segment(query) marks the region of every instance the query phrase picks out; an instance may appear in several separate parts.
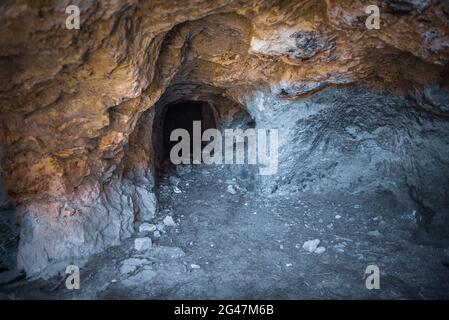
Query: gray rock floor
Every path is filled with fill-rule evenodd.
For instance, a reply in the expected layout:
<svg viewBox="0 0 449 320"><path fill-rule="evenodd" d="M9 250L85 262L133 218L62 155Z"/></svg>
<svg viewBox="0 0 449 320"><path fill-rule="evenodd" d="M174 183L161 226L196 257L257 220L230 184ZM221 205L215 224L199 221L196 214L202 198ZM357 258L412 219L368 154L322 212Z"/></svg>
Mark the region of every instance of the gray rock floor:
<svg viewBox="0 0 449 320"><path fill-rule="evenodd" d="M1 297L9 299L35 298L64 299L177 299L379 299L383 298L402 299L418 299L449 298L449 248L416 244L412 239L415 222L412 212L403 212L393 199L383 194L361 195L325 195L299 194L287 197L274 194L269 197L260 197L237 176L231 176L225 168L195 166L191 172L183 171L173 178L162 181L159 194L161 210L152 226L145 226L135 237L152 237L152 249L134 251L134 239L128 239L121 245L94 256L81 269L80 290L66 290L62 275L48 280L17 280L0 286ZM365 268L374 263L380 268L380 290L368 290L365 286ZM318 238L325 251L321 253L310 252L303 248L304 242Z"/></svg>

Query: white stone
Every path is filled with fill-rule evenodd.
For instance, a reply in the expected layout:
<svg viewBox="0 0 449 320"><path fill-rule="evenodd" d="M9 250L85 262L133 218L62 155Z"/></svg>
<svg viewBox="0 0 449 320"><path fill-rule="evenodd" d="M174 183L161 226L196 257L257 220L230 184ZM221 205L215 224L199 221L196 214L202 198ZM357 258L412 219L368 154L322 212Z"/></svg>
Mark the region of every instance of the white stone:
<svg viewBox="0 0 449 320"><path fill-rule="evenodd" d="M341 217L341 216L337 214L336 216L335 214L335 219L340 219Z"/></svg>
<svg viewBox="0 0 449 320"><path fill-rule="evenodd" d="M138 251L141 251L150 249L152 247L152 243L151 238L147 237L142 237L144 238L136 238L134 241L134 249Z"/></svg>
<svg viewBox="0 0 449 320"><path fill-rule="evenodd" d="M147 223L144 223L139 226L139 232L152 232L156 230L156 225Z"/></svg>
<svg viewBox="0 0 449 320"><path fill-rule="evenodd" d="M303 249L304 249L312 253L313 252L316 250L320 242L320 240L318 239L313 239L315 240L310 240L306 241L303 245Z"/></svg>
<svg viewBox="0 0 449 320"><path fill-rule="evenodd" d="M149 221L154 218L154 216L157 210L157 199L155 194L142 187L136 187L135 192L135 196L133 201L135 201L135 205L139 208L139 214L143 222L144 221Z"/></svg>
<svg viewBox="0 0 449 320"><path fill-rule="evenodd" d="M191 264L190 267L193 269L200 269L201 267L199 265L195 264Z"/></svg>
<svg viewBox="0 0 449 320"><path fill-rule="evenodd" d="M164 224L165 225L171 227L176 226L176 224L172 217L168 215L164 218L163 222Z"/></svg>
<svg viewBox="0 0 449 320"><path fill-rule="evenodd" d="M182 192L176 185L173 189L174 192L178 194Z"/></svg>
<svg viewBox="0 0 449 320"><path fill-rule="evenodd" d="M234 187L233 185L228 185L227 189L227 193L228 192L232 194L235 195L237 192Z"/></svg>
<svg viewBox="0 0 449 320"><path fill-rule="evenodd" d="M367 234L370 236L376 237L380 237L381 235L381 233L377 230L373 230L375 231L369 231Z"/></svg>
<svg viewBox="0 0 449 320"><path fill-rule="evenodd" d="M319 254L321 254L325 252L326 251L325 247L321 246L317 248L316 249L314 252L314 253Z"/></svg>

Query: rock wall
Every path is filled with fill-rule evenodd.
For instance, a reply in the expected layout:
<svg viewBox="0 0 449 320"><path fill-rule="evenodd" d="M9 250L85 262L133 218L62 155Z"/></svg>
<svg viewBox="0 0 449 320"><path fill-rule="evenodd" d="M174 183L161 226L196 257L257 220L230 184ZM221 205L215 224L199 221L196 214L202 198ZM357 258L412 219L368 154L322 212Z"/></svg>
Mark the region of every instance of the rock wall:
<svg viewBox="0 0 449 320"><path fill-rule="evenodd" d="M383 192L395 195L400 202L411 211L416 209L418 218L418 226L423 228L435 238L443 238L449 236L449 164L447 160L449 156L449 123L444 119L420 112L413 108L407 100L387 92L364 87L352 87L338 89L328 88L313 96L297 101L279 99L270 94L260 93L257 99L247 103L256 115L257 123L260 127L279 128L280 150L279 169L276 175L262 180L260 186L268 193L290 195L301 192L327 193L338 192L360 193L365 192Z"/></svg>
<svg viewBox="0 0 449 320"><path fill-rule="evenodd" d="M0 35L1 159L8 196L17 207L22 227L18 263L29 274L50 274L69 261L82 259L132 234L132 221L152 217L157 205L152 188L154 184L152 148L146 142L151 132L144 119L151 116L148 111L161 99L174 99L177 94L202 97L213 104L220 105L227 101L246 106L259 125L268 124L284 114L284 110L275 107L286 105L286 114L295 114L288 123L289 133L299 140L298 147L308 149L308 153L289 158L294 151L283 148L284 173L296 166L288 161L307 162L290 181L299 188L326 188L333 185L330 177L340 178L343 187L358 183L359 173L351 168L343 149L356 157L358 166L370 160L366 173L371 177L375 168L388 175L388 165L383 167L383 159L392 154L393 146L382 136L389 133L405 142L398 143L401 153L393 158L407 163L397 166L408 173L413 171L411 184L425 184L430 177L421 177L425 163L437 165L434 172L446 166L442 152L433 144L422 146L431 153L416 165L407 164L411 157L405 152L423 152L409 132L426 131L443 144L447 141L442 138L448 115L447 102L449 47L449 6L447 2L434 0L412 1L279 1L221 0L203 1L44 1L22 2L7 0L0 5ZM337 102L313 103L321 112L302 118L302 109L308 98L328 88L334 89L355 84L381 90L386 88L409 102L401 103L369 94L335 93ZM367 30L365 7L376 3L381 9L381 30ZM65 29L66 7L70 4L80 4L80 30ZM341 155L343 163L317 162L320 152ZM406 114L413 115L411 108L436 120L404 119ZM324 168L331 173L317 181L313 170ZM306 135L293 126L304 126L314 129ZM344 101L345 94L359 103L360 107ZM379 140L369 140L371 132L381 135ZM343 114L357 122L352 125L342 118ZM265 99L264 108L256 109L260 99ZM333 117L339 118L338 127L329 120ZM356 112L362 112L368 119L357 117ZM344 145L328 147L332 141ZM379 146L366 148L371 142ZM366 150L376 159L369 159ZM371 185L366 180L359 185ZM390 113L394 120L386 120Z"/></svg>

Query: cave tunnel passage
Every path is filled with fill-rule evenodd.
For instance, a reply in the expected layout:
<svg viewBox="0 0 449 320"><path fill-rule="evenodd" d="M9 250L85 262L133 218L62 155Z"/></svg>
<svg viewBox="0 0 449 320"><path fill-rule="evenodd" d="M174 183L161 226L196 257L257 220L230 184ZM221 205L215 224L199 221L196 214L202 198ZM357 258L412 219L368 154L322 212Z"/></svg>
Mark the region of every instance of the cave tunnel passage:
<svg viewBox="0 0 449 320"><path fill-rule="evenodd" d="M187 130L192 138L193 134L193 121L201 121L201 134L207 129L212 128L216 128L216 123L214 113L212 108L207 102L193 101L181 101L165 106L165 109L162 115L162 138L162 143L159 145L162 150L158 150L162 156L160 160L160 169L165 172L169 168L173 169L174 165L170 162L170 151L174 145L178 144L178 141L170 141L170 135L172 131L179 128ZM191 142L190 151L192 155L193 150L193 145Z"/></svg>

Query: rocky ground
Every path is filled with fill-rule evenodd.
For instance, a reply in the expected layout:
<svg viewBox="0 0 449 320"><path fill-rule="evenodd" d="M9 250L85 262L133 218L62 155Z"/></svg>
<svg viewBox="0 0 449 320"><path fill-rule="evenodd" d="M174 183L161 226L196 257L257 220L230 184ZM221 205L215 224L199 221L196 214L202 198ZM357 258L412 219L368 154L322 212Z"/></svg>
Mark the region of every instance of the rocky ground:
<svg viewBox="0 0 449 320"><path fill-rule="evenodd" d="M161 210L153 224L135 226L143 232L136 233L136 238L148 237L152 239L152 247L145 249L145 241L140 252L135 249L135 238L126 240L121 246L113 247L100 254L93 256L81 270L81 288L77 290L66 290L62 275L45 281L19 279L0 285L1 298L12 299L34 298L65 299L109 299L126 298L175 299L360 299L370 298L415 299L449 298L449 248L418 244L411 239L416 222L412 212L402 212L393 199L385 195L331 195L323 196L300 194L294 197L258 196L250 184L229 173L225 167L193 166L193 168L185 167L161 182L160 189ZM367 290L365 286L365 269L370 264L377 264L381 273L379 290ZM311 253L303 247L305 241L319 239L318 250Z"/></svg>

